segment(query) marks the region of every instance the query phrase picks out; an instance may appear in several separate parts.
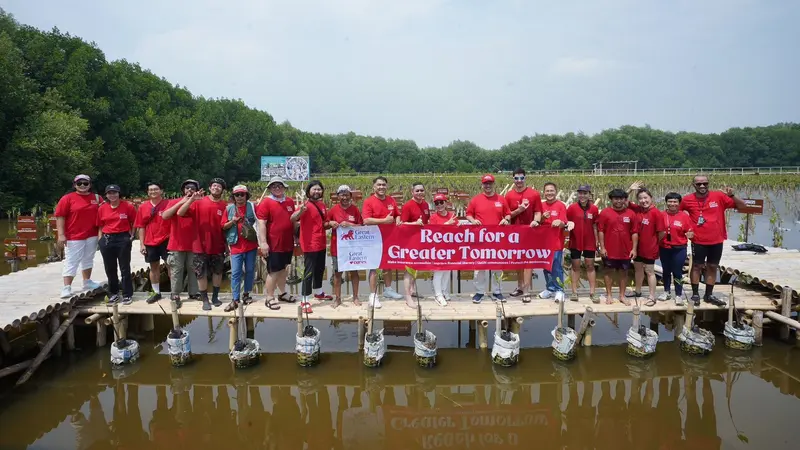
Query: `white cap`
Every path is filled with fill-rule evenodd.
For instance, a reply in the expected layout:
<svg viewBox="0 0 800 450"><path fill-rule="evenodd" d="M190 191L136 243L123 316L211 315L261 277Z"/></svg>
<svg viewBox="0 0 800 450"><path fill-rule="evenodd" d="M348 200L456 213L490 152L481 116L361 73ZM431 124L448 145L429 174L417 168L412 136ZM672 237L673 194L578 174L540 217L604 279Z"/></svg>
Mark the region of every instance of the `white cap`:
<svg viewBox="0 0 800 450"><path fill-rule="evenodd" d="M345 192L349 193L353 193L348 185L340 185L337 190L337 194Z"/></svg>

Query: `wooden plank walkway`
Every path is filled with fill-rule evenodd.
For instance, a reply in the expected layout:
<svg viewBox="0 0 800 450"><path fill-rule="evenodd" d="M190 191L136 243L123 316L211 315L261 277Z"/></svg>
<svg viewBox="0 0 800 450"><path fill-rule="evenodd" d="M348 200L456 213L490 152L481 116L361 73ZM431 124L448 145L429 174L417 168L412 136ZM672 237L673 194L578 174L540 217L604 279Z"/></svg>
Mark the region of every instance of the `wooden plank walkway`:
<svg viewBox="0 0 800 450"><path fill-rule="evenodd" d="M62 275L63 262L53 262L39 265L0 277L0 330L6 331L31 321L43 318L47 314L66 305L74 305L78 300L95 297L96 292L84 291L80 290L82 286L81 274L77 275L73 285L73 296L67 300L58 297L63 284ZM95 253L94 262L93 279L99 283L104 284L106 278L103 266L102 256L99 251ZM144 256L134 250L132 254L131 268L134 273L148 266L144 261Z"/></svg>
<svg viewBox="0 0 800 450"><path fill-rule="evenodd" d="M480 304L472 304L470 295L462 294L453 297L453 301L444 307L437 305L430 296L422 300L423 316L426 321L489 320L496 318L496 303L487 298ZM365 295L359 308L346 301L342 306L333 309L332 302L311 301L313 312L308 318L319 320L337 320L352 321L368 317L369 313ZM522 303L519 299L507 297L504 306L506 317L555 316L558 311L557 302L535 298L531 303ZM757 310L775 310L774 295L737 288L733 289L737 308ZM406 306L404 300L381 300L382 308L374 311L375 320L416 321L417 309ZM297 304L281 303L280 310L270 310L264 305L263 296L257 296L257 301L245 308L245 317L292 319L297 319ZM579 314L584 312L587 306L592 306L595 313L630 313L633 308L616 301L611 304L592 304L588 298L588 291L583 289L580 302L566 301L565 308L567 314ZM146 304L146 293L136 293L132 305L119 305L119 314L162 314L170 312L170 301L166 298L155 304ZM210 311L202 311L200 300L188 300L185 292L182 296L183 306L179 311L179 315L234 317L234 312L224 312L223 307L214 308ZM686 306L676 306L674 302L659 302L653 307L643 306L644 301L640 298L641 312L674 311L686 311ZM111 312L111 307L95 301L78 307L83 314L107 314ZM715 292L721 299L726 299L730 288L722 285ZM726 309L704 303L694 310L721 310ZM225 305L231 300L230 294L221 294L220 298Z"/></svg>
<svg viewBox="0 0 800 450"><path fill-rule="evenodd" d="M725 240L722 258L720 265L720 271L736 275L745 273L753 277L753 282L779 292L785 287L790 287L794 298L800 297L798 293L800 289L800 250L794 249L786 249L771 247L765 247L769 251L763 254L733 250L731 246L740 244L740 242L729 240Z"/></svg>

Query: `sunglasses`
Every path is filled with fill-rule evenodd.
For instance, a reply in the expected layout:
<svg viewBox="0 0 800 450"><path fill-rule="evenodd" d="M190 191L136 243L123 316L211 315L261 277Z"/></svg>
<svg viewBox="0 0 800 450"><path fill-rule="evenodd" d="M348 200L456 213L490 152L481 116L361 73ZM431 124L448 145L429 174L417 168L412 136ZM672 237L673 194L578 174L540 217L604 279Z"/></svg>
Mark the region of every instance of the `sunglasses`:
<svg viewBox="0 0 800 450"><path fill-rule="evenodd" d="M244 197L247 195L244 193L236 193L232 195L234 195L234 197Z"/></svg>
<svg viewBox="0 0 800 450"><path fill-rule="evenodd" d="M436 201L435 200L434 205L442 205L446 202L442 201Z"/></svg>
<svg viewBox="0 0 800 450"><path fill-rule="evenodd" d="M90 186L90 182L82 181L80 181L75 183L76 186L87 187L85 186Z"/></svg>
<svg viewBox="0 0 800 450"><path fill-rule="evenodd" d="M524 176L514 176L514 180L517 181L523 181L527 178Z"/></svg>
<svg viewBox="0 0 800 450"><path fill-rule="evenodd" d="M710 184L707 182L703 182L699 183L695 183L695 186L701 187L702 186L707 186Z"/></svg>

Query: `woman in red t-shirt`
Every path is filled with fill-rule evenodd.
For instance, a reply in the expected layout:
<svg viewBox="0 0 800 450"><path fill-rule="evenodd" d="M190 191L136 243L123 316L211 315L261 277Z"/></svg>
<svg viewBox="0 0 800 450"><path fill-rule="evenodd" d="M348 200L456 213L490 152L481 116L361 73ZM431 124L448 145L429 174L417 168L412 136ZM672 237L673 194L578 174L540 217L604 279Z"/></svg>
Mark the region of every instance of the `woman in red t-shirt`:
<svg viewBox="0 0 800 450"><path fill-rule="evenodd" d="M100 229L99 236L100 249L108 281L109 305L119 301L120 282L116 272L118 266L122 279L122 303L127 305L132 303L133 287L130 265L132 242L134 231L133 225L136 217L136 210L130 202L120 200L120 187L116 185L109 185L104 189L108 201L99 207L97 225Z"/></svg>
<svg viewBox="0 0 800 450"><path fill-rule="evenodd" d="M661 212L654 206L653 197L649 190L636 183L631 188L635 188L638 204L629 203L629 208L636 212L635 225L638 235L638 241L636 255L634 259L634 274L635 278L634 291L630 293L626 293L626 297L640 297L644 280L646 273L649 290L649 295L645 306L655 306L657 282L654 269L654 261L659 258L659 242L664 236L665 226Z"/></svg>
<svg viewBox="0 0 800 450"><path fill-rule="evenodd" d="M440 225L457 226L458 223L453 212L447 210L447 196L443 194L436 194L434 197L434 204L435 212L430 216L429 225ZM435 301L441 306L446 306L450 299L449 284L452 270L438 270L433 272L433 286Z"/></svg>
<svg viewBox="0 0 800 450"><path fill-rule="evenodd" d="M238 307L238 303L242 290L241 299L248 305L252 300L251 294L254 282L256 257L258 246L258 241L256 237L251 235L244 236L243 229L245 223L250 227L254 227L256 222L255 208L249 201L250 195L246 186L238 185L233 188L232 193L233 204L227 205L225 214L221 218L221 226L225 236L227 244L230 250L231 274L232 302L226 307L224 311L233 311ZM243 289L242 289L242 278L244 278Z"/></svg>
<svg viewBox="0 0 800 450"><path fill-rule="evenodd" d="M314 292L314 298L318 300L329 300L333 298L323 292L322 285L326 259L326 232L327 226L325 222L327 208L322 200L324 193L324 187L320 181L314 180L309 183L304 191L308 200L291 216L291 220L300 224L300 245L304 255L304 275L302 279L302 298L301 305L304 313L312 313L310 301L312 294L312 287Z"/></svg>
<svg viewBox="0 0 800 450"><path fill-rule="evenodd" d="M338 246L337 241L339 233L347 233L350 227L363 225L363 219L357 207L353 202L352 191L348 185L341 185L337 190L337 194L339 202L330 209L327 214L326 219L327 224L332 230L330 251L333 264L334 280L333 286L334 294L334 308L341 304L341 286L343 279L343 272L339 269L338 258ZM359 275L357 270L350 270L349 273L353 294L352 299L355 306L361 306L359 298Z"/></svg>
<svg viewBox="0 0 800 450"><path fill-rule="evenodd" d="M679 209L682 198L680 194L672 192L666 195L666 208L662 215L666 232L664 238L659 243L660 258L662 269L662 279L664 287L664 293L659 296L658 301L667 301L674 298L670 291L674 280L675 292L674 300L679 307L683 305L683 294L682 283L676 281L683 278L683 266L686 260L688 239L694 238L692 221L688 213Z"/></svg>

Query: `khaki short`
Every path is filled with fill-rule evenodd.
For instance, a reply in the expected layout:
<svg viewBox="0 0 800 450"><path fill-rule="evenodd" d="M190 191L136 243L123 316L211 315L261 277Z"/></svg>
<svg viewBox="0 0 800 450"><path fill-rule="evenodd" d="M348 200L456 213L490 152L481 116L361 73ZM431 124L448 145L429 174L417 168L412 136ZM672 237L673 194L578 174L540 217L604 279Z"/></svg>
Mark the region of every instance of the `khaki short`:
<svg viewBox="0 0 800 450"><path fill-rule="evenodd" d="M331 257L333 269L334 274L335 273L339 273L340 271L338 265L338 258L337 256L333 256ZM345 271L348 272L352 272L350 271Z"/></svg>

